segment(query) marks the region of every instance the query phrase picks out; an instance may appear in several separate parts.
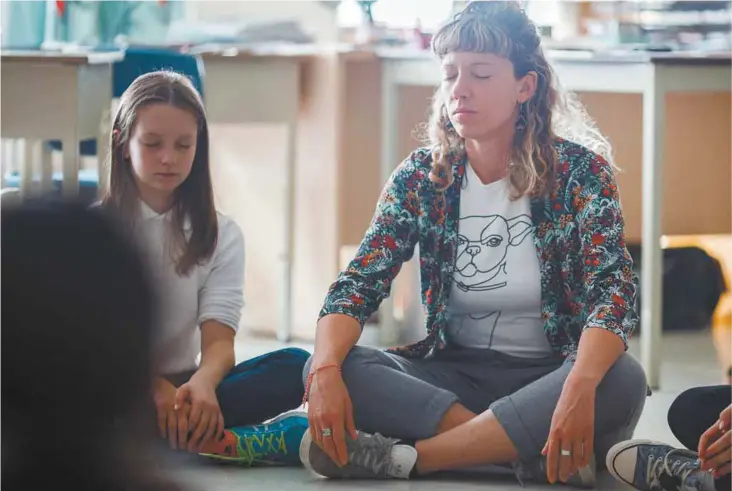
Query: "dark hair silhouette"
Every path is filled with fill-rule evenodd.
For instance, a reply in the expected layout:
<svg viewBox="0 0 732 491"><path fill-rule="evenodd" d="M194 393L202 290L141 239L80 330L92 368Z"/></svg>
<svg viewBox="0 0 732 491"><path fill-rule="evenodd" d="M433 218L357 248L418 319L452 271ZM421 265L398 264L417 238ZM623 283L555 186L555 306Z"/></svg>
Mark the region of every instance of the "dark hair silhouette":
<svg viewBox="0 0 732 491"><path fill-rule="evenodd" d="M2 484L5 489L34 489L119 490L171 490L179 488L156 477L150 466L149 442L143 413L149 401L150 363L154 299L140 258L115 225L99 213L70 203L42 203L3 208L1 225L2 265Z"/></svg>

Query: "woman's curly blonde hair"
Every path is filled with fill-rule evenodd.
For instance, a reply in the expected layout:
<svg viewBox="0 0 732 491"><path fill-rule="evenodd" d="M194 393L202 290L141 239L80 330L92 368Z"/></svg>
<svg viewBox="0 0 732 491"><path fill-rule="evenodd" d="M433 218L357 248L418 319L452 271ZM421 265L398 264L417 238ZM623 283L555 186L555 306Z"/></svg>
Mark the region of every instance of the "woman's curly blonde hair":
<svg viewBox="0 0 732 491"><path fill-rule="evenodd" d="M432 43L432 51L440 60L449 53L458 51L489 53L504 57L512 62L516 78L520 78L532 71L537 73L537 87L534 96L519 108L520 129L516 131L509 169L509 178L515 194L519 196L529 193L534 196L548 194L557 160L554 144L557 136L584 146L612 162L611 144L600 132L574 94L561 90L540 44L540 37L536 28L517 1L473 1L435 34ZM439 189L446 189L452 182L452 162L463 157L465 151L464 142L449 122L444 90L438 89L435 94L431 113L427 126L426 139L433 155L431 178Z"/></svg>

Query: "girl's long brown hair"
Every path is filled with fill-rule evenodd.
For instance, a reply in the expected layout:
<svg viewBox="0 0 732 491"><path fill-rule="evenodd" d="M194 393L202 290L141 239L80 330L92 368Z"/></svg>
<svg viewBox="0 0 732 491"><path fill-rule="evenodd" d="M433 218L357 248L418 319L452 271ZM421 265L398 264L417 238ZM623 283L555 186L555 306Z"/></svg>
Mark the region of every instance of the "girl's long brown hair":
<svg viewBox="0 0 732 491"><path fill-rule="evenodd" d="M603 156L612 164L612 154L609 142L599 131L577 98L572 94L561 90L541 46L539 33L517 1L473 1L435 34L432 45L433 53L440 59L452 52L472 52L489 53L504 57L513 63L515 77L520 78L532 71L538 75L535 95L520 108L523 128L515 134L509 177L514 192L519 196L528 193L534 195L546 194L549 190L557 159L554 145L557 136L576 142ZM435 94L426 137L428 145L432 148L433 160L431 178L439 189L446 189L452 183L451 161L464 155L464 141L450 124L443 91L439 88Z"/></svg>
<svg viewBox="0 0 732 491"><path fill-rule="evenodd" d="M116 215L127 227L132 228L138 218L140 198L130 162L124 154L134 127L138 109L153 104L167 104L191 113L198 120L198 129L196 150L190 175L174 192L171 213L172 234L178 274L185 275L196 265L210 258L214 252L217 244L218 226L214 202L209 160L209 137L205 110L200 96L188 78L172 71L158 71L139 76L123 94L114 120L111 141L111 149L107 163L109 174L109 187L102 201L102 205ZM190 223L190 233L186 229L186 223Z"/></svg>

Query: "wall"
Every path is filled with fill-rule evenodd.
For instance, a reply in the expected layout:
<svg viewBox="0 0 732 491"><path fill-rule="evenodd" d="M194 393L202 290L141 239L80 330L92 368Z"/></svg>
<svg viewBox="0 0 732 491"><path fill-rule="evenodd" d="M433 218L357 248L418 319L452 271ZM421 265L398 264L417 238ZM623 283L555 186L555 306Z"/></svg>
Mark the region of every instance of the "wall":
<svg viewBox="0 0 732 491"><path fill-rule="evenodd" d="M301 111L299 120L295 177L295 217L292 297L293 333L296 337L311 338L320 307L328 287L338 273L338 150L340 113L341 73L337 56L322 55L302 65ZM242 332L274 334L279 312L281 278L277 242L284 240L283 225L285 173L284 163L287 140L284 128L276 125L255 125L249 126L211 125L213 185L219 207L234 218L244 231L247 253L245 288L245 307L241 326ZM266 22L297 19L306 32L315 34L318 41L327 42L336 40L335 10L318 2L294 1L205 0L186 2L186 20L217 21Z"/></svg>
<svg viewBox="0 0 732 491"><path fill-rule="evenodd" d="M295 250L293 276L293 332L297 338L313 338L318 313L328 288L335 279L339 270L338 219L342 209L338 202L339 179L338 158L343 104L342 95L343 75L341 62L337 55L320 56L308 64L304 76L304 98L299 130L298 157L295 179Z"/></svg>
<svg viewBox="0 0 732 491"><path fill-rule="evenodd" d="M732 130L730 111L731 99L729 93L721 94L671 94L667 100L667 124L663 181L663 206L662 233L670 235L732 233L732 161L730 153L730 137ZM612 141L616 154L616 162L621 168L618 178L626 224L626 232L630 241L640 242L642 222L642 118L641 97L637 95L599 94L581 94L589 112Z"/></svg>
<svg viewBox="0 0 732 491"><path fill-rule="evenodd" d="M380 93L378 89L381 79L380 64L378 60L368 59L360 61L344 63L344 78L343 139L339 153L339 232L338 239L340 245L355 245L359 243L370 221L383 183L379 172L380 164L380 149L378 145L381 130L380 117Z"/></svg>
<svg viewBox="0 0 732 491"><path fill-rule="evenodd" d="M324 55L301 64L301 97L296 152L297 157L294 180L294 245L292 279L293 334L299 338L312 336L319 310L328 287L338 273L338 186L337 151L340 138L340 78L339 61L336 55ZM233 218L244 231L246 247L245 306L241 326L242 332L274 334L279 316L282 279L279 252L284 239L284 224L286 177L285 159L288 141L284 125L240 125L211 123L210 127L213 183L219 209Z"/></svg>

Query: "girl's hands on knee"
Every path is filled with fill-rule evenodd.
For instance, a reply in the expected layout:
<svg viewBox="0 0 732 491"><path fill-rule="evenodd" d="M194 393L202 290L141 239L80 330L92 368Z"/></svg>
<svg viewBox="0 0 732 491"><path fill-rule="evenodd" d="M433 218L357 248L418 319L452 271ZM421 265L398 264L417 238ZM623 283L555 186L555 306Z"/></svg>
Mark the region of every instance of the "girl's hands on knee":
<svg viewBox="0 0 732 491"><path fill-rule="evenodd" d="M346 435L350 435L353 440L357 437L353 416L353 412L351 400L340 372L337 366L322 366L313 368L310 377L309 394L305 394L309 401L308 416L312 439L338 466L345 466L348 462L348 458L346 442Z"/></svg>
<svg viewBox="0 0 732 491"><path fill-rule="evenodd" d="M720 477L731 473L732 469L732 404L720 413L719 421L702 434L699 443L698 451L701 462L702 469L714 472L715 477Z"/></svg>
<svg viewBox="0 0 732 491"><path fill-rule="evenodd" d="M223 437L224 427L224 420L219 405L214 386L202 379L197 379L194 374L190 381L178 388L175 400L175 406L176 412L187 420L186 428L179 430L179 448L194 452L199 451L207 444Z"/></svg>
<svg viewBox="0 0 732 491"><path fill-rule="evenodd" d="M188 413L186 412L177 413L175 409L175 402L177 390L174 385L164 378L160 377L155 380L153 390L153 399L156 409L158 425L161 438L168 439L171 449L179 449L180 430L187 427L187 418L181 418Z"/></svg>

